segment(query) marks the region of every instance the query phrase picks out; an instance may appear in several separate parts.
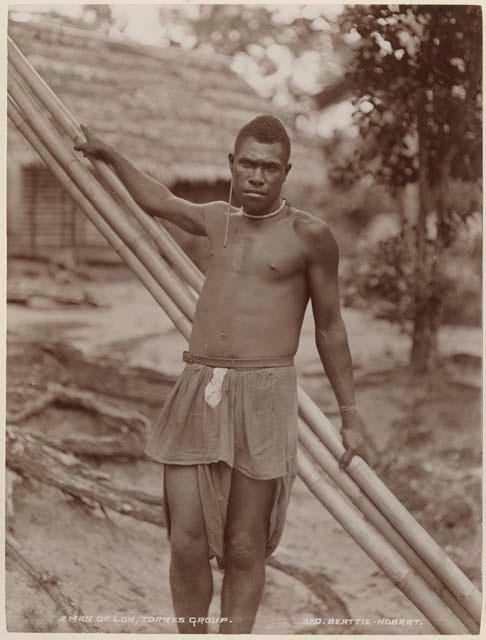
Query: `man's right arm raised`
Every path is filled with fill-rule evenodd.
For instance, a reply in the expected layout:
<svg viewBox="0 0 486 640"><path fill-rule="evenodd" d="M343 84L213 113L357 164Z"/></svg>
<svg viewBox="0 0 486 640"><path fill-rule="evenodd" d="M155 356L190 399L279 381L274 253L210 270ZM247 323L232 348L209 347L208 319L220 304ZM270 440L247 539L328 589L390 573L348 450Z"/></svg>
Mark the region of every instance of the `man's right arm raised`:
<svg viewBox="0 0 486 640"><path fill-rule="evenodd" d="M107 144L88 127L80 125L86 137L86 143L77 143L74 148L87 156L105 161L110 164L137 204L149 215L166 219L193 235L207 236L206 216L210 209L218 203L197 204L176 196L164 185L135 167L131 162L114 148Z"/></svg>

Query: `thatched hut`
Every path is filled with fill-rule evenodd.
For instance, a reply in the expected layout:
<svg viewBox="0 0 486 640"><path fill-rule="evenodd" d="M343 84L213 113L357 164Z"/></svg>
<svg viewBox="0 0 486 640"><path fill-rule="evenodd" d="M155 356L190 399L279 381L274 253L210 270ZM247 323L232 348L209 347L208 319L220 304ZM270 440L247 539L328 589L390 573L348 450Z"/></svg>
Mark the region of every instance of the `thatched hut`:
<svg viewBox="0 0 486 640"><path fill-rule="evenodd" d="M217 55L205 55L180 49L152 47L109 39L97 33L40 21L26 23L10 20L9 34L33 65L80 122L86 123L126 154L141 168L166 184L177 194L197 202L227 199L229 187L227 156L239 128L258 113L275 112L270 102L257 96L252 88L230 69L228 59ZM104 240L51 175L31 148L10 125L8 131L8 255L42 256L63 247L75 247L87 257L106 257L113 254ZM293 131L289 125L293 146L293 167L287 188L287 197L302 206L309 206L323 179L324 166L318 145ZM176 229L176 238L188 248L197 240ZM289 118L283 113L277 114L289 124Z"/></svg>

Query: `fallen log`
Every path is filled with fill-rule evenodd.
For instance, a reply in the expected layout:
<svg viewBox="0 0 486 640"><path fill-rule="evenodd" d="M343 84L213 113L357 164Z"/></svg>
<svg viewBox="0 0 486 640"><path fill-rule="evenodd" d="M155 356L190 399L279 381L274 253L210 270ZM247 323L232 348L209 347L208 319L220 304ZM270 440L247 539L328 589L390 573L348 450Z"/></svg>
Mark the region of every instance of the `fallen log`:
<svg viewBox="0 0 486 640"><path fill-rule="evenodd" d="M121 438L119 434L109 435L99 435L91 436L86 434L66 435L44 434L35 432L31 432L38 440L44 444L60 451L80 456L88 456L98 458L121 458L134 460L144 458L144 443L141 438L137 438L132 434L125 435Z"/></svg>
<svg viewBox="0 0 486 640"><path fill-rule="evenodd" d="M32 400L22 410L7 415L8 422L15 424L21 423L27 419L42 412L50 405L84 410L98 416L105 422L125 433L129 431L134 431L144 437L149 424L147 419L139 412L125 408L121 409L91 392L64 386L56 383L49 383L45 394Z"/></svg>
<svg viewBox="0 0 486 640"><path fill-rule="evenodd" d="M60 612L66 616L66 620L77 633L90 632L94 629L81 621L79 621L79 617L85 617L80 609L69 597L64 594L59 586L59 578L56 576L46 571L39 571L29 559L23 551L21 545L15 540L11 534L6 534L6 551L7 555L17 562L21 567L41 588L45 590Z"/></svg>
<svg viewBox="0 0 486 640"><path fill-rule="evenodd" d="M94 391L98 393L128 400L141 400L149 404L155 405L161 408L175 381L173 376L146 367L136 366L129 366L124 362L108 356L96 357L90 357L71 346L61 342L53 342L43 345L43 351L56 359L69 375L69 379L76 387Z"/></svg>
<svg viewBox="0 0 486 640"><path fill-rule="evenodd" d="M23 304L29 306L34 306L38 300L42 300L53 303L56 305L99 307L103 306L93 295L82 288L64 284L39 283L31 284L22 283L9 283L7 290L7 303Z"/></svg>
<svg viewBox="0 0 486 640"><path fill-rule="evenodd" d="M160 497L125 488L121 489L109 484L109 476L105 473L97 471L71 454L64 453L44 443L33 433L26 433L20 428L7 424L6 437L6 462L8 467L22 476L27 476L49 485L54 486L67 493L90 501L94 501L123 515L129 515L136 519L153 523L159 526L165 526Z"/></svg>
<svg viewBox="0 0 486 640"><path fill-rule="evenodd" d="M32 396L32 390L47 393L48 382L56 382L60 384L94 392L101 398L108 400L114 399L122 409L135 406L148 414L161 409L175 381L175 376L150 368L139 366L130 366L123 360L110 356L87 356L79 350L61 341L37 340L23 336L9 335L7 345L7 401L9 409L23 410L24 400L20 390L24 387L27 396Z"/></svg>
<svg viewBox="0 0 486 640"><path fill-rule="evenodd" d="M52 405L55 400L55 392L51 389L45 393L36 397L26 402L24 408L15 412L7 412L7 422L14 424L18 424L26 420L31 417L38 415L44 411L50 406Z"/></svg>
<svg viewBox="0 0 486 640"><path fill-rule="evenodd" d="M121 409L92 393L67 387L54 383L48 385L47 392L28 401L24 407L18 411L6 414L8 423L15 425L20 425L28 419L40 414L51 406L77 409L93 415L99 422L99 431L93 435L76 432L72 434L60 433L48 434L38 433L37 437L45 443L57 449L80 455L87 455L102 457L142 458L145 440L149 425L147 418L139 412L125 408ZM106 426L111 431L116 433L106 433Z"/></svg>

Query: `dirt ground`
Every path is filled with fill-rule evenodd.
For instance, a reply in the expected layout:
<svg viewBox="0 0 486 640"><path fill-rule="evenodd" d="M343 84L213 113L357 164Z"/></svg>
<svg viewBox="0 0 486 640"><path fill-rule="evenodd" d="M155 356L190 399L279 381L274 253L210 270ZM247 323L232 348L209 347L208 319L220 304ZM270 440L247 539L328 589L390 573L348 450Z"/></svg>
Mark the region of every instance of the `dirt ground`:
<svg viewBox="0 0 486 640"><path fill-rule="evenodd" d="M427 383L411 378L406 367L409 340L386 322L376 320L349 308L344 312L355 368L357 397L371 442L377 451L377 473L476 585L480 586L481 533L481 410L480 401L481 329L445 327L440 335L442 365ZM14 513L8 527L36 567L56 576L61 589L88 616L92 616L98 631L133 633L175 633L175 624L153 620L154 616L173 617L168 582L169 549L165 529L112 512L106 514L98 508L87 508L57 488L24 478L14 489ZM295 485L284 535L278 551L292 563L318 575L330 595L326 604L301 581L270 566L267 572L267 585L254 633L313 633L434 634L433 627L375 565L298 479ZM63 340L89 355L110 355L131 366L144 366L175 376L182 370L181 353L186 344L143 287L125 271L98 269L81 286L104 307L52 304L41 298L33 298L30 305L8 304L8 345L25 338L38 341ZM7 556L7 627L9 631L71 631L44 589L29 577L14 559ZM300 383L337 426L338 421L333 393L324 376L314 344L312 317L307 313L297 360ZM161 495L160 466L149 461L121 462L96 463L119 485ZM372 624L339 628L324 624L308 627L307 620L337 614L372 620ZM74 413L47 414L38 420L70 421L70 428L82 428ZM420 621L415 626L381 625L379 620L407 619ZM25 264L10 266L9 279L25 278ZM14 358L7 369L7 382L17 381ZM215 567L215 595L220 593L222 573ZM218 597L214 598L210 616L218 617Z"/></svg>

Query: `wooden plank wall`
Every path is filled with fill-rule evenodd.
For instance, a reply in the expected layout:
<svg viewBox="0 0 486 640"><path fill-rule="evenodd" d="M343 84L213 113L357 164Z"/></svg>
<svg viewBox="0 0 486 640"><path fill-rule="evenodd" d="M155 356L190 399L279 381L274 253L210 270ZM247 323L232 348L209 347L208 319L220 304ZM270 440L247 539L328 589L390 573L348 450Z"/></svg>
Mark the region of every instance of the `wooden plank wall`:
<svg viewBox="0 0 486 640"><path fill-rule="evenodd" d="M32 252L33 255L46 249L59 249L69 247L85 248L90 247L112 251L108 244L94 226L79 209L69 195L46 168L38 166L23 167L19 177L21 184L15 204L9 202L9 208L14 207L14 211L9 211L12 221L7 241L9 254Z"/></svg>

